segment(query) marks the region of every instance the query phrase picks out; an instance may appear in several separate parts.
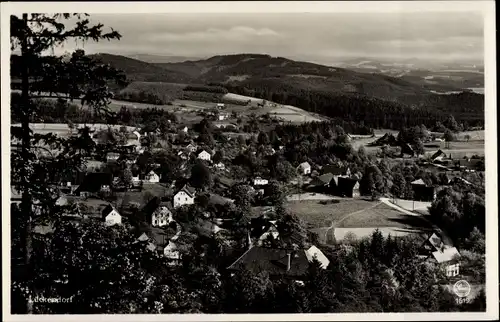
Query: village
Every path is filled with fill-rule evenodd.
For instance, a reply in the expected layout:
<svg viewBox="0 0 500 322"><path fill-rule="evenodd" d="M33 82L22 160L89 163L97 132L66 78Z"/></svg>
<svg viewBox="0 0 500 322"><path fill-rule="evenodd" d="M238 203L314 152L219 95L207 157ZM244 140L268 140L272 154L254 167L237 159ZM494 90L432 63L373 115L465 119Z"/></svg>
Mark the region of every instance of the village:
<svg viewBox="0 0 500 322"><path fill-rule="evenodd" d="M178 265L184 252L189 248L189 235L193 233L206 237L220 236L234 242L233 230L236 223L245 229L245 251L236 252L233 263L226 268L230 271L243 267L256 271L266 269L280 276L291 276L300 282L300 276L306 273L309 261L318 260L325 269L329 264L329 260L320 249L324 247L368 237L376 230L394 237L412 234L420 236L422 241L418 256L425 262L438 263L448 279L460 275L460 253L444 232L426 218L427 209L440 190L458 180L461 184L474 185L461 177L461 173L484 171L484 158L451 159L440 149L431 156L416 158L410 145L403 145L400 157L414 158L419 167L434 169L447 175L446 181L437 185L417 177L411 184L413 200L406 200L385 196L368 198L360 193L361 171L353 172L345 163L325 164L312 164L308 161L298 162L280 182L268 175L241 176L236 160L245 152L249 157L266 158L285 154L287 148L279 144L272 144L263 133L246 139L233 133L234 129L219 126L223 120L231 118L229 113L224 112L224 103L219 103L197 124L183 125L168 120L170 143L160 144L157 138L161 131L149 132L132 127L90 129L82 126L73 135L88 135L96 147L95 152L86 157L85 167L54 187L62 194L55 204L72 209L63 218L76 223L86 219L101 222L106 226L125 225L136 234L138 243L143 243L148 250L168 260L169 265ZM301 217L308 231L317 234L318 238L304 242L297 236L281 234L277 221L278 203ZM412 216L426 224L414 227L410 224L397 225L387 216ZM373 141L372 145L394 145L396 138L387 134ZM39 235L51 234L54 228L49 224L34 226L34 232ZM193 221L176 220L193 211L203 214ZM235 217L235 209L240 208L242 202L249 203L250 211ZM332 216L322 224L315 224L315 207L320 207L320 218ZM235 195L238 186L248 200L242 201L242 196ZM123 137L120 144L109 144L118 136ZM350 223L348 217L358 221L362 224ZM258 121L264 124L269 121L262 117ZM285 196L278 190L288 191ZM302 207L304 212L296 211Z"/></svg>

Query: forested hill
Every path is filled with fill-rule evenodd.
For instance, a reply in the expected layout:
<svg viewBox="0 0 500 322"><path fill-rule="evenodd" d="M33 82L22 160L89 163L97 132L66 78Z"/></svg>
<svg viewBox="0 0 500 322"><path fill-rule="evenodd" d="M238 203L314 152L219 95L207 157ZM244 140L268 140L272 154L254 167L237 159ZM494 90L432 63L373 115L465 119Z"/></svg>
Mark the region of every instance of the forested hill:
<svg viewBox="0 0 500 322"><path fill-rule="evenodd" d="M98 54L91 56L123 71L129 81L220 85L235 93L271 100L279 103L293 105L309 111L357 122L363 121L367 126L397 128L404 125L423 124L434 126L436 121L446 119L451 113L459 123L467 122L471 127L484 124L484 95L467 92L458 94L442 95L435 94L430 91L456 91L457 88L445 88L441 85L413 82L385 75L361 73L342 68L332 67L259 54L247 54L216 56L204 60L154 64L118 55ZM161 97L161 93L152 93Z"/></svg>

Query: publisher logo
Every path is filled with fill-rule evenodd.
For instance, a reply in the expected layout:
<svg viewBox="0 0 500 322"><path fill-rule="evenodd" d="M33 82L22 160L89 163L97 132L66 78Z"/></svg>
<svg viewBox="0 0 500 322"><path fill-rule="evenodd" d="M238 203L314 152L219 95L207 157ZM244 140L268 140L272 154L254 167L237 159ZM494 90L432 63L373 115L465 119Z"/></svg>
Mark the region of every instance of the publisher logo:
<svg viewBox="0 0 500 322"><path fill-rule="evenodd" d="M464 280L460 280L455 283L453 287L453 290L456 295L461 298L467 297L470 293L471 292L471 288L470 284L466 281Z"/></svg>

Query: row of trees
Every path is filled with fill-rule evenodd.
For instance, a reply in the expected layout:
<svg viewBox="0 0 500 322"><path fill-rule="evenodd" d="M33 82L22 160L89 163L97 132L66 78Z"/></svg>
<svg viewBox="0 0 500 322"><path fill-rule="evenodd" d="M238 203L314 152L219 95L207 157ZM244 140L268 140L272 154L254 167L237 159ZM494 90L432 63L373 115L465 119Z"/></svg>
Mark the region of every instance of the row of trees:
<svg viewBox="0 0 500 322"><path fill-rule="evenodd" d="M322 114L329 117L351 121L374 128L380 128L399 129L416 125L424 124L429 127L435 126L436 121L445 122L447 117L451 113L462 122L467 121L470 126L479 126L484 124L484 96L472 93L465 93L454 95L432 95L413 97L407 97L408 102L403 98L398 102L389 101L357 94L348 95L339 93L325 92L317 90L307 90L270 79L263 79L262 81L235 85L225 85L228 90L234 93L262 98L284 104L294 105L309 111ZM412 107L416 102L420 103L424 101L430 102L427 106ZM471 110L466 112L467 108Z"/></svg>

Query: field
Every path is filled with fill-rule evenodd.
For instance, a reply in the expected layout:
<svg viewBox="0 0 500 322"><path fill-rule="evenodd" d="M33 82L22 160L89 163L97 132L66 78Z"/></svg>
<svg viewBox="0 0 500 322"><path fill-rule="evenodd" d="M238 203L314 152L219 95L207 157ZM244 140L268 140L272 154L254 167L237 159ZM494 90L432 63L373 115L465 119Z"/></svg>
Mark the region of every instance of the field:
<svg viewBox="0 0 500 322"><path fill-rule="evenodd" d="M360 199L343 199L335 198L334 201L316 200L288 201L286 204L287 209L301 218L307 225L308 229L315 232L319 235L320 242L327 243L333 240L334 235L336 240L340 240L350 233L354 234L358 237L368 236L377 228L381 230L383 234L388 235L388 234L401 236L411 233L417 233L432 229L431 225L424 219L420 216L415 214L408 214L389 206L383 202L377 201L371 201Z"/></svg>
<svg viewBox="0 0 500 322"><path fill-rule="evenodd" d="M437 141L424 144L425 152L425 156L430 156L440 149L448 155L451 154L453 158L457 158L470 157L474 155L485 155L485 142L484 140L485 136L484 129L480 131L469 131L461 132L455 136L457 140L449 143L449 148L446 148L446 143ZM362 145L367 153L375 153L381 149L377 146L369 146L370 143L373 142L387 133L397 136L398 131L381 129L382 130L375 130L375 137L356 135L352 135L351 144L356 151ZM442 133L432 132L438 137L444 134ZM466 135L470 136L469 142L464 139Z"/></svg>

